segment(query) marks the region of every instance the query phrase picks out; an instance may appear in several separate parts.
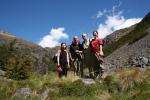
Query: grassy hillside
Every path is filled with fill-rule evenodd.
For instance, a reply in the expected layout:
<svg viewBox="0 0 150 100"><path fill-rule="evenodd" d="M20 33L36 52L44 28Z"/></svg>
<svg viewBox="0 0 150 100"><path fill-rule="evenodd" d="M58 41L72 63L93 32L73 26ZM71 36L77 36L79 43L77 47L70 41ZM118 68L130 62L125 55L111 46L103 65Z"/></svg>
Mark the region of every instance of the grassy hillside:
<svg viewBox="0 0 150 100"><path fill-rule="evenodd" d="M130 45L131 44L137 41L142 38L148 34L149 33L145 32L149 27L150 29L150 13L148 13L143 20L139 23L137 25L134 30L133 30L124 36L119 39L119 40L114 42L111 44L109 44L105 49L104 47L105 56L107 56L122 46L127 43Z"/></svg>
<svg viewBox="0 0 150 100"><path fill-rule="evenodd" d="M73 77L71 72L69 72L69 77L65 80L60 80L55 72L49 72L49 74L45 76L39 75L40 74L35 74L29 79L21 81L10 81L6 82L4 81L0 81L0 99L3 100L39 100L39 95L37 94L40 94L46 89L50 90L48 96L46 100L147 100L150 96L150 69L137 69L133 68L135 69L129 69L117 70L108 75L104 75L104 78L100 80L95 84L91 85L86 85L76 78ZM31 88L33 92L33 96L23 97L12 97L15 93L17 89L21 88L23 87L27 87Z"/></svg>

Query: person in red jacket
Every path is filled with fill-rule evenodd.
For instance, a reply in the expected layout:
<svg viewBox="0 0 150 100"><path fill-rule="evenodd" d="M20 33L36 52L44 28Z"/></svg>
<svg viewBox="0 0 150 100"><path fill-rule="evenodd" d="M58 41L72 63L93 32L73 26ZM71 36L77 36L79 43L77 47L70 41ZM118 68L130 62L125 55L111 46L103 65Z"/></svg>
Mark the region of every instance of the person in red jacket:
<svg viewBox="0 0 150 100"><path fill-rule="evenodd" d="M101 66L103 62L103 55L104 57L103 50L103 39L102 39L98 37L98 33L99 32L95 31L93 33L94 40L93 38L92 41L90 43L91 48L91 52L94 56L96 60L96 65L95 63L94 70L95 78L98 78L101 73L102 76L103 70Z"/></svg>

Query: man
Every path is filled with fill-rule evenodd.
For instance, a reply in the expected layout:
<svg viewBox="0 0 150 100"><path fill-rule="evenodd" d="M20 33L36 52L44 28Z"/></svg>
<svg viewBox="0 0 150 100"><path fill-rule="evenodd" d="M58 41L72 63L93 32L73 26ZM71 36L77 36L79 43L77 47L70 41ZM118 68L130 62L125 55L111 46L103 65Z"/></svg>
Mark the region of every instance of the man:
<svg viewBox="0 0 150 100"><path fill-rule="evenodd" d="M102 39L98 37L98 33L99 32L95 31L93 33L94 40L93 38L92 41L90 43L91 49L91 53L95 56L96 62L95 61L96 65L94 67L95 69L94 70L95 74L94 72L95 76L95 78L98 78L99 75L103 73L103 70L101 66L103 62L103 54L104 56L103 51L103 47L102 49L103 44L103 40Z"/></svg>
<svg viewBox="0 0 150 100"><path fill-rule="evenodd" d="M74 71L74 75L80 76L83 77L83 73L82 58L82 49L83 51L82 45L81 45L79 40L77 36L74 36L72 43L70 46L71 59L73 62Z"/></svg>

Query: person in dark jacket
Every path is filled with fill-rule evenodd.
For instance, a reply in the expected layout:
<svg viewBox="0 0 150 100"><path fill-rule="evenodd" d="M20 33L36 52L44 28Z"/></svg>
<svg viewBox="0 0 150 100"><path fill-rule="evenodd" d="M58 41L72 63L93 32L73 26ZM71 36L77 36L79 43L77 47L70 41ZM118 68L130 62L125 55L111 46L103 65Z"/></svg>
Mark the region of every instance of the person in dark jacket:
<svg viewBox="0 0 150 100"><path fill-rule="evenodd" d="M67 69L69 66L69 55L67 50L65 49L67 48L66 43L61 43L61 47L59 51L58 49L57 56L57 66L60 66L62 68L62 72L60 74L59 72L59 77L64 79L65 78L67 77Z"/></svg>
<svg viewBox="0 0 150 100"><path fill-rule="evenodd" d="M71 60L73 63L74 70L74 74L75 76L79 76L83 77L83 73L82 58L82 52L83 48L81 43L80 45L80 42L77 36L74 36L72 43L70 46Z"/></svg>

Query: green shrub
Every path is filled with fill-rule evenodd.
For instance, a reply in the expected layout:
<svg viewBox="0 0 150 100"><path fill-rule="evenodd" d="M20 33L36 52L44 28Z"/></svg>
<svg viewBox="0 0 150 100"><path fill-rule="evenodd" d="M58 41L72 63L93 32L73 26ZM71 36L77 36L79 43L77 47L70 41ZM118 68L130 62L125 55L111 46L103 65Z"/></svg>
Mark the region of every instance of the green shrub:
<svg viewBox="0 0 150 100"><path fill-rule="evenodd" d="M9 48L8 47L4 45L0 45L0 65L1 69L5 70L4 69L4 65L5 67L6 62L8 59L10 55Z"/></svg>
<svg viewBox="0 0 150 100"><path fill-rule="evenodd" d="M30 75L32 72L32 67L33 69L32 65L33 66L32 58L31 60L30 56L26 55L14 55L10 57L7 62L5 66L6 74L9 78L15 79L18 80L27 79Z"/></svg>

